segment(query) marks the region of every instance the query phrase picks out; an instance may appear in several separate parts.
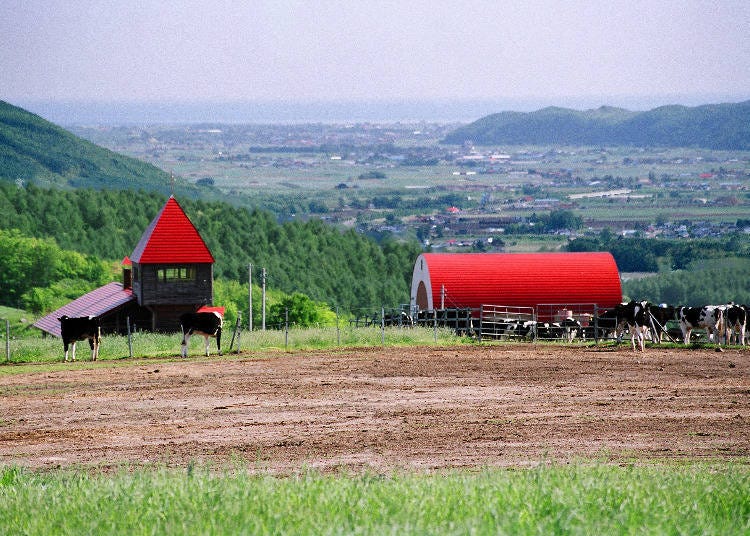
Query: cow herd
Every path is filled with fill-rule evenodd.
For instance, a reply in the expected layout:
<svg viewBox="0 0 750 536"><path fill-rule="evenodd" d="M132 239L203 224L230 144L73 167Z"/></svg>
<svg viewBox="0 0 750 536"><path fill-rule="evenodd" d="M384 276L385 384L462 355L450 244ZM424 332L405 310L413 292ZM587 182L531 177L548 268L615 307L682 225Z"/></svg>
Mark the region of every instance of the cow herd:
<svg viewBox="0 0 750 536"><path fill-rule="evenodd" d="M679 341L689 345L695 329L706 333L707 341L717 344L733 344L746 346L748 307L734 304L710 305L699 307L676 307L663 304L657 305L644 301L631 301L593 314L581 314L576 319L572 313L558 321L541 321L534 319L491 316L471 319L477 329L472 328L474 334L481 338L528 340L559 340L570 343L576 340L620 339L629 334L633 350L644 351L646 339L660 345L666 336L673 342ZM678 324L680 329L669 327Z"/></svg>
<svg viewBox="0 0 750 536"><path fill-rule="evenodd" d="M694 329L704 331L708 341L719 345L724 344L746 345L748 315L750 310L746 305L727 304L696 307L676 307L665 305L655 305L645 301L630 301L606 310L586 320L585 324L571 316L557 322L541 322L534 320L508 319L501 324L501 338L540 339L558 339L571 342L577 339L590 340L601 338L615 338L619 340L627 333L630 337L633 350L643 351L648 338L659 345L665 334L674 341L667 324L671 322L678 322L683 344L690 344ZM64 349L64 362L68 361L70 349L75 362L77 341L89 340L92 361L97 359L101 340L101 326L98 318L89 316L72 318L65 315L59 318ZM205 355L209 356L209 338L215 338L219 355L221 350L222 315L217 312L184 313L180 318L182 336L181 355L186 358L190 336L194 334L203 336L205 340ZM474 321L469 310L456 310L454 317L441 319L440 324L455 324L458 332L460 327L468 332L475 332ZM414 322L411 317L402 313L397 319L391 318L383 325L413 325L421 322Z"/></svg>
<svg viewBox="0 0 750 536"><path fill-rule="evenodd" d="M70 317L64 315L58 319L61 324L61 334L64 346L64 362L68 361L70 346L72 350L72 361L76 360L76 341L88 340L92 351L91 360L97 360L101 339L101 328L99 318L94 316ZM185 313L179 319L182 333L181 352L182 357L187 357L187 352L190 336L194 334L203 336L205 340L205 355L209 357L209 346L210 338L215 338L219 355L221 355L221 334L223 323L223 317L219 312L207 312Z"/></svg>
<svg viewBox="0 0 750 536"><path fill-rule="evenodd" d="M685 344L689 343L692 329L704 329L709 339L718 344L734 344L745 346L746 342L747 324L748 313L750 309L745 305L738 305L731 303L724 305L709 305L702 307L681 307L677 313Z"/></svg>
<svg viewBox="0 0 750 536"><path fill-rule="evenodd" d="M659 345L665 335L674 341L668 327L669 322L678 322L682 342L686 345L690 344L693 330L701 330L705 332L708 342L720 345L727 344L746 345L748 306L731 303L719 305L707 305L699 307L675 307L664 304L655 305L645 301L632 301L627 303L623 303L605 311L596 318L595 326L602 330L601 335L606 336L609 332L619 339L627 332L630 336L633 349L644 350L645 340L650 339ZM581 328L581 333L585 333L587 328Z"/></svg>

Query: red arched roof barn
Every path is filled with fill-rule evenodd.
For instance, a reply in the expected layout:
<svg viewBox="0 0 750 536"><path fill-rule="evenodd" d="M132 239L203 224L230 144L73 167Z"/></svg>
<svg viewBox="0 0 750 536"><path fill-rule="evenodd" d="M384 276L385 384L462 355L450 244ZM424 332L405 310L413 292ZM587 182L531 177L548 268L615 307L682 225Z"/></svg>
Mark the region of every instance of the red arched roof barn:
<svg viewBox="0 0 750 536"><path fill-rule="evenodd" d="M498 305L534 307L540 304L572 304L587 303L606 308L612 307L622 301L622 292L618 269L612 255L606 252L576 253L426 253L419 255L414 267L410 297L420 311L443 308L468 308L477 309L484 305Z"/></svg>

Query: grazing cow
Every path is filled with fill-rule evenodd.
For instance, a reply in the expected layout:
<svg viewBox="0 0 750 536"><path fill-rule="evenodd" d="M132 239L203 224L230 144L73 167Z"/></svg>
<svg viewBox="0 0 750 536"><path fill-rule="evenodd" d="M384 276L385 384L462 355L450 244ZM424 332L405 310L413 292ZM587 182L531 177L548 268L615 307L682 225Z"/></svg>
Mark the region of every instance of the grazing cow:
<svg viewBox="0 0 750 536"><path fill-rule="evenodd" d="M207 312L185 313L179 317L183 335L181 353L182 357L187 357L187 352L189 339L192 334L202 335L205 340L205 355L209 357L209 337L216 337L218 353L221 356L221 348L220 344L223 321L222 315L217 312Z"/></svg>
<svg viewBox="0 0 750 536"><path fill-rule="evenodd" d="M61 324L61 331L64 347L64 361L67 362L69 354L69 347L71 347L72 353L72 361L76 360L76 345L77 341L88 339L92 354L92 361L97 360L101 336L101 331L99 318L90 316L80 317L70 317L64 315L58 319Z"/></svg>
<svg viewBox="0 0 750 536"><path fill-rule="evenodd" d="M664 333L667 328L666 326L667 322L675 319L676 311L675 307L664 304L660 304L659 306L652 306L649 308L650 316L650 322L652 329L652 336L655 343L660 344Z"/></svg>
<svg viewBox="0 0 750 536"><path fill-rule="evenodd" d="M714 340L714 334L717 344L721 344L721 337L724 330L724 306L712 305L708 305L701 307L681 307L679 310L679 320L684 342L686 345L690 343L690 337L693 329L704 329L708 335L709 340Z"/></svg>
<svg viewBox="0 0 750 536"><path fill-rule="evenodd" d="M643 353L645 345L645 338L649 331L648 325L650 316L649 315L650 304L645 301L636 302L632 301L626 304L622 304L617 307L620 321L626 326L631 336L632 351L636 351L636 339L638 344L638 348Z"/></svg>
<svg viewBox="0 0 750 536"><path fill-rule="evenodd" d="M731 344L736 335L738 345L745 346L745 338L747 323L747 307L743 305L729 304L724 312L727 344Z"/></svg>

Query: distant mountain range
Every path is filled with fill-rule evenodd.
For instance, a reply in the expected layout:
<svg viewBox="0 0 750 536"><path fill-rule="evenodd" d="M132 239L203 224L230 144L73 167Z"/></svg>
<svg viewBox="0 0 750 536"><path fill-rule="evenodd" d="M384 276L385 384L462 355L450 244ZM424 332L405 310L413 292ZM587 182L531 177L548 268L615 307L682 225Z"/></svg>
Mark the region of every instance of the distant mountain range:
<svg viewBox="0 0 750 536"><path fill-rule="evenodd" d="M0 100L0 180L29 182L47 186L104 189L140 189L165 193L170 191L170 175L150 164L111 151L88 142L30 112Z"/></svg>
<svg viewBox="0 0 750 536"><path fill-rule="evenodd" d="M634 112L619 108L607 107L583 111L554 107L549 107L530 113L504 112L486 116L449 134L443 141L450 144L462 144L468 142L478 145L600 145L627 145L649 147L697 147L721 150L750 150L750 100L741 103L716 104L688 107L676 105L659 107L645 112Z"/></svg>

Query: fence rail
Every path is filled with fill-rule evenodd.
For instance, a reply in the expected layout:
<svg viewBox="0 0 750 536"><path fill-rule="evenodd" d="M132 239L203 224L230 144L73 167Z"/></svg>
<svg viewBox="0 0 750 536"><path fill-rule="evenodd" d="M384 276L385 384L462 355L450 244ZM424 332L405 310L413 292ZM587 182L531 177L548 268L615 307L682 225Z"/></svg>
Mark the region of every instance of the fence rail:
<svg viewBox="0 0 750 536"><path fill-rule="evenodd" d="M478 341L555 341L570 344L587 344L618 340L623 334L617 331L619 319L604 315L605 311L595 303L559 304L549 303L530 307L484 304L479 309L465 308L436 309L414 312L406 305L389 308L364 308L342 322L337 317L336 326L300 329L287 322L272 329L241 332L241 321L239 316L229 339L229 325L223 341L230 341L224 352L270 348L306 347L331 348L356 345L368 345L449 343L457 341L457 337L470 337ZM15 336L7 320L0 328L0 337L5 339L5 362L30 362L37 356L44 356L48 360L59 353L59 339L38 337ZM148 332L129 329L127 337L105 335L103 346L106 355L109 348L116 357L160 355L172 355L171 339L178 335L161 334L164 341L161 348L154 350ZM665 339L682 343L682 337L676 320L657 327L666 335ZM700 330L693 330L693 341L708 341Z"/></svg>
<svg viewBox="0 0 750 536"><path fill-rule="evenodd" d="M516 339L529 340L529 336L534 337L536 314L533 307L523 307L496 305L482 305L480 309L480 330L479 339L507 340Z"/></svg>

